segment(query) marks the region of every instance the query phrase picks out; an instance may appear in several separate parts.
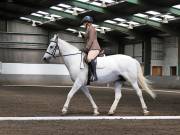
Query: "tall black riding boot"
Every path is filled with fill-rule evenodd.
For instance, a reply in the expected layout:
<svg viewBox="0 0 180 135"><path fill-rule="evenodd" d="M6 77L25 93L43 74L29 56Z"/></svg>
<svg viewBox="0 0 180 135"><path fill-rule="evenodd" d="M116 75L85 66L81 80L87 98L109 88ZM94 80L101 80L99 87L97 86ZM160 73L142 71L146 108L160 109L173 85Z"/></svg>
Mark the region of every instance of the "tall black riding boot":
<svg viewBox="0 0 180 135"><path fill-rule="evenodd" d="M97 81L98 80L96 72L96 64L97 64L96 60L92 60L90 63L91 67L91 69L93 77L91 78L93 78L92 81Z"/></svg>
<svg viewBox="0 0 180 135"><path fill-rule="evenodd" d="M91 77L91 73L92 75L91 70L91 65L92 64L88 63L88 74L87 85L90 85Z"/></svg>

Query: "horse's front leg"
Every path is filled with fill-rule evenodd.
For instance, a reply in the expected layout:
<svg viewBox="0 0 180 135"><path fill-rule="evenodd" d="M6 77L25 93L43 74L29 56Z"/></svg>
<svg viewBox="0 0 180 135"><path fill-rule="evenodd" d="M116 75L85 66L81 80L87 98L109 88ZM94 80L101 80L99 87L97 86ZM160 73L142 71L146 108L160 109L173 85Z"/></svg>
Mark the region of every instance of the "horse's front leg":
<svg viewBox="0 0 180 135"><path fill-rule="evenodd" d="M100 114L98 110L98 108L91 95L88 88L86 86L82 86L81 89L84 93L91 103L94 110L94 114L95 116Z"/></svg>
<svg viewBox="0 0 180 135"><path fill-rule="evenodd" d="M76 79L76 80L73 85L73 86L67 96L67 98L62 110L62 114L65 115L67 112L69 105L70 101L74 95L79 89L82 85L82 82L78 79Z"/></svg>

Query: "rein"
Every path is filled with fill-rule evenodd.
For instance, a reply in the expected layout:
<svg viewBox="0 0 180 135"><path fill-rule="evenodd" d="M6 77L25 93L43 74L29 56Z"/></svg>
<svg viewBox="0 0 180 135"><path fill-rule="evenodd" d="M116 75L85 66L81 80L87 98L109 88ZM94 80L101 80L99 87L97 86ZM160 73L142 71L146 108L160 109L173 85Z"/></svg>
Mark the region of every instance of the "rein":
<svg viewBox="0 0 180 135"><path fill-rule="evenodd" d="M82 55L82 51L75 53L70 54L60 55L60 51L57 41L51 41L49 42L54 42L56 45L52 53L51 53L47 51L45 52L48 53L50 56L51 54L54 58L62 56L70 56L80 54ZM55 56L57 48L59 51L59 56Z"/></svg>

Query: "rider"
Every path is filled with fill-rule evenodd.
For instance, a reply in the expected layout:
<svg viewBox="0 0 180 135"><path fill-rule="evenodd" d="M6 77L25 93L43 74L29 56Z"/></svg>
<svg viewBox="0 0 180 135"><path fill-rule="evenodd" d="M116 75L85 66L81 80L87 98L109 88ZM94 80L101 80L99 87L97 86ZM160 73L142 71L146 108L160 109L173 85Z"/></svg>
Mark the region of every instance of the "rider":
<svg viewBox="0 0 180 135"><path fill-rule="evenodd" d="M96 60L95 60L98 55L99 54L101 49L97 40L97 35L96 30L93 26L92 24L93 22L93 18L90 16L86 16L82 19L81 24L83 24L85 26L86 30L86 34L84 36L86 40L86 47L82 50L87 53L87 61L89 65L90 70L92 74L91 79L89 75L88 75L90 80L88 81L96 81L98 80L96 72Z"/></svg>

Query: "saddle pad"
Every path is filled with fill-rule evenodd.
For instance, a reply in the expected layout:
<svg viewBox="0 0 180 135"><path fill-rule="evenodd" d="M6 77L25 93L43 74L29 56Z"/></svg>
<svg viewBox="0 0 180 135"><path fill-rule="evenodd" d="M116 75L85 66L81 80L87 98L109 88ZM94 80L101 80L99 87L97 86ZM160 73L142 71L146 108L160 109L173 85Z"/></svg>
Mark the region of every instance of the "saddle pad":
<svg viewBox="0 0 180 135"><path fill-rule="evenodd" d="M97 69L101 69L105 68L104 60L105 56L103 57L97 57L97 63L96 67ZM85 65L84 61L81 61L80 66L81 69L85 68L85 66L84 63Z"/></svg>

